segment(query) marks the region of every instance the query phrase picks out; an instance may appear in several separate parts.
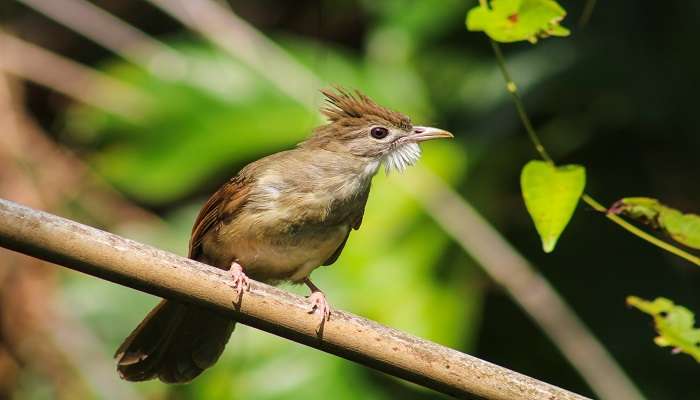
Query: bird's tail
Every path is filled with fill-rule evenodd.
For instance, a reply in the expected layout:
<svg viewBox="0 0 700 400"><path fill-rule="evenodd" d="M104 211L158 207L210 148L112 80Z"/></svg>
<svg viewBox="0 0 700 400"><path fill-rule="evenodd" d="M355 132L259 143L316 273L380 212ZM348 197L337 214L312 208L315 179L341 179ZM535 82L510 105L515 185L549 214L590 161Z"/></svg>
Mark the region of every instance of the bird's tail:
<svg viewBox="0 0 700 400"><path fill-rule="evenodd" d="M234 328L235 322L210 310L191 305L164 300L154 308L124 341L115 354L118 372L122 378L131 381L141 381L157 378L166 383L184 383L192 380L204 370L215 363L223 351Z"/></svg>

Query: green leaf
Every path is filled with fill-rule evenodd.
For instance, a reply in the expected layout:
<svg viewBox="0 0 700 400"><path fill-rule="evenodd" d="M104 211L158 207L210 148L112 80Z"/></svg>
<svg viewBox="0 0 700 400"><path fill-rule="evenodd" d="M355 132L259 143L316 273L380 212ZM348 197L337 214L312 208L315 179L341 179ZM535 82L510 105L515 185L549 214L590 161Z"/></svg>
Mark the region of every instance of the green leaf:
<svg viewBox="0 0 700 400"><path fill-rule="evenodd" d="M663 204L656 199L644 197L632 197L621 199L610 208L609 212L625 215L629 217L650 225L656 229L661 229L676 241L682 244L695 249L700 249L700 216L698 215L689 213L685 214L677 210Z"/></svg>
<svg viewBox="0 0 700 400"><path fill-rule="evenodd" d="M691 356L698 362L700 362L700 329L694 328L695 320L694 313L682 306L676 305L670 300L662 297L658 298L653 301L647 301L634 296L627 297L627 304L636 308L643 312L653 316L656 330L659 335L653 340L659 347L672 347L674 353L682 352Z"/></svg>
<svg viewBox="0 0 700 400"><path fill-rule="evenodd" d="M548 253L553 250L559 237L570 220L585 186L585 168L578 165L570 165L557 167L550 163L542 161L530 161L523 169L521 175L521 188L526 207L541 238L544 251Z"/></svg>
<svg viewBox="0 0 700 400"><path fill-rule="evenodd" d="M560 21L566 16L566 12L555 0L492 0L490 8L479 5L468 12L466 21L467 29L471 31L483 31L494 40L500 42L513 42L526 40L535 43L538 39L553 36L569 36L569 30L560 25Z"/></svg>
<svg viewBox="0 0 700 400"><path fill-rule="evenodd" d="M672 208L664 207L661 212L659 219L660 226L676 241L694 249L700 249L700 216L693 214L685 214Z"/></svg>

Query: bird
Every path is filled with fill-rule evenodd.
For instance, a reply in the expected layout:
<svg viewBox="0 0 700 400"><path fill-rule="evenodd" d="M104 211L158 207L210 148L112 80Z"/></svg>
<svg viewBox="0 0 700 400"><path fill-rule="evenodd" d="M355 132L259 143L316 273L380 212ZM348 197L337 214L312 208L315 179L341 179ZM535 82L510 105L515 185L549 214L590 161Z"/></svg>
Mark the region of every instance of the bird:
<svg viewBox="0 0 700 400"><path fill-rule="evenodd" d="M420 143L427 140L454 137L451 133L437 128L412 125L410 117L380 105L358 90L350 91L339 86L321 89L325 101L320 110L328 122L314 129L310 137L293 148L264 157L245 166L210 197L199 213L194 224L189 245L189 258L229 271L232 287L242 296L249 288L251 279L273 285L285 282L307 285L311 291L309 313L319 314L319 328L331 318L331 308L324 293L310 281L310 273L318 267L333 264L339 257L352 230L360 229L373 178L383 164L387 174L392 171L401 172L418 161L421 155ZM221 355L234 329L234 319L196 305L164 299L150 312L117 349L115 356L120 377L129 381L143 381L157 378L166 383L187 383L213 365Z"/></svg>

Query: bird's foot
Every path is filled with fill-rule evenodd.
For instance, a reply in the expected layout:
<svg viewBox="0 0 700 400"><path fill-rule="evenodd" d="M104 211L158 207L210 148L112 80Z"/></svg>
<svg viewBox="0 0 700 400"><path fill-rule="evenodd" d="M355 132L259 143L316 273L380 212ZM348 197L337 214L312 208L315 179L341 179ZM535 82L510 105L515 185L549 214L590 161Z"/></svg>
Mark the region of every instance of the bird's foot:
<svg viewBox="0 0 700 400"><path fill-rule="evenodd" d="M318 311L321 317L317 329L317 333L321 338L323 335L323 331L325 322L330 320L331 308L323 292L311 282L307 276L303 281L310 289L312 293L308 297L311 303L311 307L308 313L312 314Z"/></svg>
<svg viewBox="0 0 700 400"><path fill-rule="evenodd" d="M331 309L330 305L327 300L324 293L320 291L314 291L308 298L311 302L311 307L308 314L311 314L317 312L321 315L321 325L326 321L330 320Z"/></svg>
<svg viewBox="0 0 700 400"><path fill-rule="evenodd" d="M241 296L244 291L249 291L250 287L250 280L244 272L242 266L238 262L234 261L231 265L229 272L232 278L232 287L239 292Z"/></svg>

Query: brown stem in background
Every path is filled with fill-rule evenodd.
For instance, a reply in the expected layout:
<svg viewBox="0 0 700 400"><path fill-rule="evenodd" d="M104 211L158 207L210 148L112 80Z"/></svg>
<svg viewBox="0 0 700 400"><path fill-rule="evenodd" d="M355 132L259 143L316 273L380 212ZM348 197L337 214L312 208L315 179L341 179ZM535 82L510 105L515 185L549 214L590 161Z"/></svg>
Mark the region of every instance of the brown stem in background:
<svg viewBox="0 0 700 400"><path fill-rule="evenodd" d="M579 19L578 24L579 29L584 28L589 22L596 4L596 0L586 0L582 13Z"/></svg>

